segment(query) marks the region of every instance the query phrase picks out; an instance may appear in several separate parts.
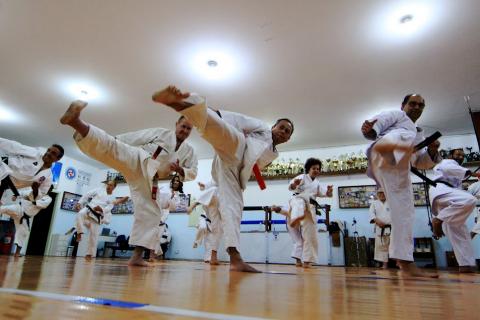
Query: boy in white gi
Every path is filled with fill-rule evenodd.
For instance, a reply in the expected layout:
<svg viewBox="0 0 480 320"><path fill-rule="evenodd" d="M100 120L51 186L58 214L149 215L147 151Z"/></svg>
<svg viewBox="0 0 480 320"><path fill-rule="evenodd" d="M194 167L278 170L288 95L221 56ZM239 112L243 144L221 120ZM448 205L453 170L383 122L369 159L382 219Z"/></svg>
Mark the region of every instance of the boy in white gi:
<svg viewBox="0 0 480 320"><path fill-rule="evenodd" d="M58 161L63 157L64 151L62 146L55 144L47 149L30 147L8 139L0 138L0 156L5 160L0 162L0 202L5 189L12 189L15 196L18 196L16 189L28 187L32 188L34 198L37 199L47 194L52 182L52 176L51 167L54 162Z"/></svg>
<svg viewBox="0 0 480 320"><path fill-rule="evenodd" d="M199 187L202 193L198 199L189 208L189 215L197 205L202 205L205 212L205 214L201 214L199 218L198 228L194 244L194 248L198 247L203 240L205 247L205 252L204 261L208 262L212 265L219 265L217 255L220 242L222 236L222 232L220 214L218 208L218 188L212 180L211 182L204 184L199 182Z"/></svg>
<svg viewBox="0 0 480 320"><path fill-rule="evenodd" d="M81 197L75 208L78 212L76 218L77 242L82 241L85 227L89 232L87 253L85 257L88 261L96 256L98 238L100 230L100 226L103 224L109 224L112 216L111 211L115 205L126 202L129 197L124 197L117 200L115 196L112 194L117 185L115 181L107 181L105 187L93 189Z"/></svg>
<svg viewBox="0 0 480 320"><path fill-rule="evenodd" d="M382 263L382 269L388 269L389 251L390 238L391 230L391 224L390 209L386 200L385 194L380 187L377 191L377 199L372 202L369 210L370 214L370 223L375 224L374 231L375 235L375 239L374 260Z"/></svg>
<svg viewBox="0 0 480 320"><path fill-rule="evenodd" d="M137 266L149 266L143 259L143 253L145 249L151 250L156 248L155 238L161 218L160 206L157 202L158 180L169 176L173 168L185 174L185 168L179 165L189 161L177 155L177 150L188 136L192 127L188 120L181 121L188 128L183 135L177 136L166 131L156 139L161 142L153 155L139 147L131 146L109 135L102 130L80 119L80 113L86 107L87 103L80 101L74 101L59 121L63 124L68 125L75 129L74 139L81 150L89 156L122 173L128 183L134 207L134 222L129 240L129 244L136 247L128 265ZM192 170L190 175L184 179L195 179L196 170ZM187 152L184 156L191 154Z"/></svg>
<svg viewBox="0 0 480 320"><path fill-rule="evenodd" d="M463 149L454 149L449 152L449 158L443 160L433 168L434 174L433 180L437 183L436 187L430 187L430 199L432 206L432 212L435 216L432 221L434 235L441 237L444 233L451 242L459 267L459 272L464 273L468 273L475 272L476 266L471 238L465 223L475 207L476 203L476 198L466 191L462 190L462 180L471 174L469 170L461 166L464 159L464 153ZM480 174L474 174L478 177Z"/></svg>
<svg viewBox="0 0 480 320"><path fill-rule="evenodd" d="M480 212L479 208L475 208L476 215L475 220L475 224L472 229L470 233L472 239L478 234L480 234ZM477 204L480 204L480 181L477 181L469 186L467 191L477 198Z"/></svg>
<svg viewBox="0 0 480 320"><path fill-rule="evenodd" d="M438 154L439 142L436 141L425 148L415 151L413 147L425 139L422 130L414 124L421 115L425 106L425 101L420 95L412 94L405 97L402 103L401 110L393 110L384 112L363 123L361 130L365 138L374 141L367 151L369 165L367 174L376 181L378 186L382 187L388 200L391 211L392 227L389 250L390 258L395 259L401 270L410 276L424 276L425 274L417 268L413 262L413 226L415 214L413 199L413 192L410 174L411 165L419 169L426 169L431 168L442 159Z"/></svg>
<svg viewBox="0 0 480 320"><path fill-rule="evenodd" d="M203 98L195 95L189 101L185 101L191 94L183 93L175 87L171 86L154 94L152 98L155 102L164 104L183 114L187 119L191 121L203 138L212 145L216 154L212 166L212 178L218 186L219 211L221 216L224 238L230 258L231 271L254 272L259 272L244 262L239 252L240 227L243 210L243 192L253 170L258 171L270 164L278 155L276 146L289 140L293 130L293 123L287 119L279 119L271 130L261 121L238 113L223 111L215 111L207 107Z"/></svg>
<svg viewBox="0 0 480 320"><path fill-rule="evenodd" d="M12 200L16 201L16 203L0 206L0 214L4 214L9 216L13 219L15 226L15 240L16 248L15 257L19 257L21 249L26 245L27 240L33 220L33 217L37 215L41 210L47 208L50 204L52 200L47 194L39 196L35 199L31 188L24 188L19 190L19 197L14 196Z"/></svg>

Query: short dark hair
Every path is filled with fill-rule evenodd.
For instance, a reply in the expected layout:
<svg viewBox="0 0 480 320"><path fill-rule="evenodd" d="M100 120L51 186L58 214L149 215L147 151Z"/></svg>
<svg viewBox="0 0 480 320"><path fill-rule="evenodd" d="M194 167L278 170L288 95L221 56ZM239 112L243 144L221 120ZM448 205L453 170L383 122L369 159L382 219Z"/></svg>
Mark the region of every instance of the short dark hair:
<svg viewBox="0 0 480 320"><path fill-rule="evenodd" d="M448 156L449 155L450 156L453 156L455 152L455 151L459 150L463 152L464 152L463 148L457 148L453 149L449 150Z"/></svg>
<svg viewBox="0 0 480 320"><path fill-rule="evenodd" d="M322 165L321 161L317 158L308 158L305 163L304 167L305 171L305 172L307 175L311 167L315 165L319 165L321 171Z"/></svg>
<svg viewBox="0 0 480 320"><path fill-rule="evenodd" d="M178 123L182 120L187 118L183 115L182 115L178 118L177 123Z"/></svg>
<svg viewBox="0 0 480 320"><path fill-rule="evenodd" d="M64 153L64 149L61 145L57 144L54 144L51 146L57 148L60 152L60 154L58 160L59 160L63 157Z"/></svg>
<svg viewBox="0 0 480 320"><path fill-rule="evenodd" d="M274 127L278 125L281 121L284 121L289 122L292 128L291 134L293 134L294 130L294 125L292 121L290 119L286 118L281 118L276 121L276 123L272 126Z"/></svg>
<svg viewBox="0 0 480 320"><path fill-rule="evenodd" d="M409 94L405 96L402 103L402 108L408 103L409 99L413 96L421 96L424 102L425 102L425 99L419 94Z"/></svg>

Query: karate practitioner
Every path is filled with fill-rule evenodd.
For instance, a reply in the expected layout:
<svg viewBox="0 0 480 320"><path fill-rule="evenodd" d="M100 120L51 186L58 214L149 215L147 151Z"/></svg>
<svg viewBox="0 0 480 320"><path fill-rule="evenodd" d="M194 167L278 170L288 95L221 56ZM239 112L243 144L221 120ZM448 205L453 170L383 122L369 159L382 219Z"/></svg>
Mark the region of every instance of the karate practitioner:
<svg viewBox="0 0 480 320"><path fill-rule="evenodd" d="M413 147L424 140L423 131L414 124L421 115L425 106L425 101L419 94L405 96L400 110L392 110L381 113L363 123L361 130L365 138L374 141L367 151L369 161L368 176L376 180L378 186L384 190L391 212L392 232L390 238L389 254L391 259L396 259L398 265L403 272L410 276L425 276L423 272L417 268L413 262L413 226L415 215L412 185L410 175L410 169L411 165L419 169L425 169L432 168L436 163L440 162L441 158L438 152L440 142L436 141L425 148L415 151Z"/></svg>
<svg viewBox="0 0 480 320"><path fill-rule="evenodd" d="M28 187L18 190L19 196L13 196L12 200L17 202L7 205L0 206L0 214L4 214L9 216L13 219L15 226L15 238L14 242L16 245L15 257L19 257L21 249L27 244L27 240L33 221L33 217L37 215L41 210L47 208L50 204L52 200L50 196L47 194L34 198L32 189Z"/></svg>
<svg viewBox="0 0 480 320"><path fill-rule="evenodd" d="M78 212L76 216L77 242L82 240L85 229L89 231L87 255L85 257L88 261L96 256L98 239L101 225L110 223L112 214L111 211L115 205L123 203L127 201L129 197L125 197L118 199L112 194L117 185L116 181L107 181L105 187L97 188L90 191L81 197L75 208Z"/></svg>
<svg viewBox="0 0 480 320"><path fill-rule="evenodd" d="M477 198L477 204L480 204L480 181L477 181L469 186L467 191ZM480 212L479 208L475 208L474 210L476 211L475 224L470 233L472 239L478 234L480 234Z"/></svg>
<svg viewBox="0 0 480 320"><path fill-rule="evenodd" d="M54 162L58 161L63 157L64 151L62 146L55 144L47 149L30 147L8 139L0 138L0 154L5 160L0 162L0 202L5 189L11 189L15 196L19 196L17 189L28 187L32 188L34 198L38 199L47 194L52 182L52 176L51 167Z"/></svg>
<svg viewBox="0 0 480 320"><path fill-rule="evenodd" d="M70 126L75 130L74 139L81 150L89 156L120 172L127 179L134 207L134 222L129 240L129 244L136 247L128 265L137 266L148 266L147 262L142 260L144 249L152 250L156 248L155 238L161 218L160 206L157 202L158 180L169 176L173 168L185 172L186 168L178 169L181 163L188 162L185 158L179 157L176 152L188 136L192 126L186 119L182 124L190 129L182 131L182 137L168 134L158 137L158 141L162 141L153 155L138 147L131 146L109 135L102 130L80 119L81 111L86 107L87 103L80 101L74 101L59 121L63 124ZM196 174L196 170L190 175L184 178L193 179Z"/></svg>
<svg viewBox="0 0 480 320"><path fill-rule="evenodd" d="M438 183L436 187L430 187L430 197L433 215L435 215L432 221L434 235L440 237L445 234L451 243L459 266L459 273L468 273L475 272L476 268L476 264L474 256L474 252L469 233L465 223L475 207L476 203L476 198L467 191L462 190L462 181L470 174L469 170L461 166L464 159L464 153L463 149L455 149L450 151L448 159L444 159L437 165L433 168L434 174L433 180ZM474 175L480 177L480 173Z"/></svg>
<svg viewBox="0 0 480 320"><path fill-rule="evenodd" d="M318 178L321 171L321 160L314 158L308 158L304 165L305 173L299 175L291 180L288 189L294 193L289 202L287 220L287 229L292 239L294 246L292 253L292 257L296 260L296 266L302 266L307 269L313 264L318 262L318 246L317 223L317 217L314 203L317 197L332 197L333 193L333 186L329 185L326 190L321 186ZM283 212L275 206L271 209L279 214Z"/></svg>
<svg viewBox="0 0 480 320"><path fill-rule="evenodd" d="M385 194L380 187L377 191L377 199L373 201L371 205L369 210L370 214L370 223L375 224L374 231L375 235L375 239L374 260L382 263L382 268L387 270L388 266L389 254L389 249L391 229L391 224L390 209L386 200Z"/></svg>
<svg viewBox="0 0 480 320"><path fill-rule="evenodd" d="M216 154L212 166L212 178L218 186L219 211L221 216L223 232L232 271L259 272L244 262L239 252L240 227L243 208L243 191L252 173L252 169L258 171L270 164L278 155L276 146L289 140L294 128L292 122L287 119L279 119L271 130L262 121L237 113L225 111L215 111L207 107L203 98L196 95L189 98L190 94L181 92L176 88L171 86L154 94L152 98L155 102L164 104L183 114L187 119L191 121L203 138L212 145Z"/></svg>
<svg viewBox="0 0 480 320"><path fill-rule="evenodd" d="M221 219L220 216L218 198L218 188L215 183L214 181L204 184L199 182L199 187L202 193L195 203L192 204L189 209L189 215L197 205L202 205L205 214L200 214L196 237L193 248L199 247L203 240L205 247L205 252L204 261L208 262L212 265L219 265L217 255L220 242L222 235Z"/></svg>

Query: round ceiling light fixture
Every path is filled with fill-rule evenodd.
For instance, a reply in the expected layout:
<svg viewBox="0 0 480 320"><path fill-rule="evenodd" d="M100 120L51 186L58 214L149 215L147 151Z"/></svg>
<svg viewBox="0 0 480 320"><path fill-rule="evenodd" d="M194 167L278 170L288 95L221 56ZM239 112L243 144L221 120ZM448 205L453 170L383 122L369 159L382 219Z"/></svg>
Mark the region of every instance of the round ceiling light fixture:
<svg viewBox="0 0 480 320"><path fill-rule="evenodd" d="M413 15L409 14L405 15L400 18L400 23L403 24L411 22L413 19Z"/></svg>
<svg viewBox="0 0 480 320"><path fill-rule="evenodd" d="M213 68L218 66L218 62L214 60L209 60L207 63L208 66Z"/></svg>

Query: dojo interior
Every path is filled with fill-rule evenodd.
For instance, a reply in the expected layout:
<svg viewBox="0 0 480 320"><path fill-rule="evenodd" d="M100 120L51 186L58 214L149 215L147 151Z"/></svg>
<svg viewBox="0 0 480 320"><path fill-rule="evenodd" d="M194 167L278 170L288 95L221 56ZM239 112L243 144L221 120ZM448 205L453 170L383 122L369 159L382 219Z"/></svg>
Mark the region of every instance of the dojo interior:
<svg viewBox="0 0 480 320"><path fill-rule="evenodd" d="M467 168L474 171L480 164L478 140L470 111L480 111L480 2L472 0L454 1L271 1L120 1L0 0L0 137L31 146L46 148L55 142L65 147L65 155L57 166L51 205L33 219L30 237L19 258L14 258L12 223L2 216L0 268L2 319L154 318L237 319L403 318L422 319L438 318L475 319L474 310L480 282L479 274L456 274L455 258L448 238L433 239L422 180L412 175L415 190L414 255L417 266L438 272L440 279L403 279L392 261L388 270L380 272L373 260L373 229L369 214L375 182L366 175L364 156L370 143L359 132L363 121L386 109L399 109L404 96L415 92L424 96L426 107L418 123L427 136L439 130L442 150L464 148ZM153 127L174 129L178 114L151 102L152 93L171 84L206 97L208 105L249 115L272 126L277 118L288 117L296 124L291 140L278 148L279 156L266 179L267 188L261 192L256 181L249 181L243 195L245 205L240 234L242 258L264 273L252 274L229 272L228 256L222 243L218 252L221 265L213 267L203 262L204 247L192 248L199 216L186 214L185 207L201 195L197 182L210 182L213 149L194 129L188 140L199 158L197 179L183 183L185 201L178 205L178 212L170 212L167 222L171 238L166 255L147 268L128 268L129 248L114 250L117 236L129 236L133 221L132 207L126 206L112 216L111 224L102 226L95 260L85 261L86 240L76 245L68 231L76 224L71 202L112 176L116 172L83 154L75 145L71 130L57 121L73 99L89 101L83 118L113 135ZM298 268L290 255L292 244L282 215L266 213L261 207L286 204L291 195L287 185L310 156L322 160L321 185L333 185L333 197L318 200L325 208L318 217L318 264L308 269ZM118 197L130 195L127 183L119 183L113 194ZM472 240L477 263L480 267L480 236ZM325 220L339 224L341 230L329 233ZM474 226L477 207L465 223L469 230Z"/></svg>

